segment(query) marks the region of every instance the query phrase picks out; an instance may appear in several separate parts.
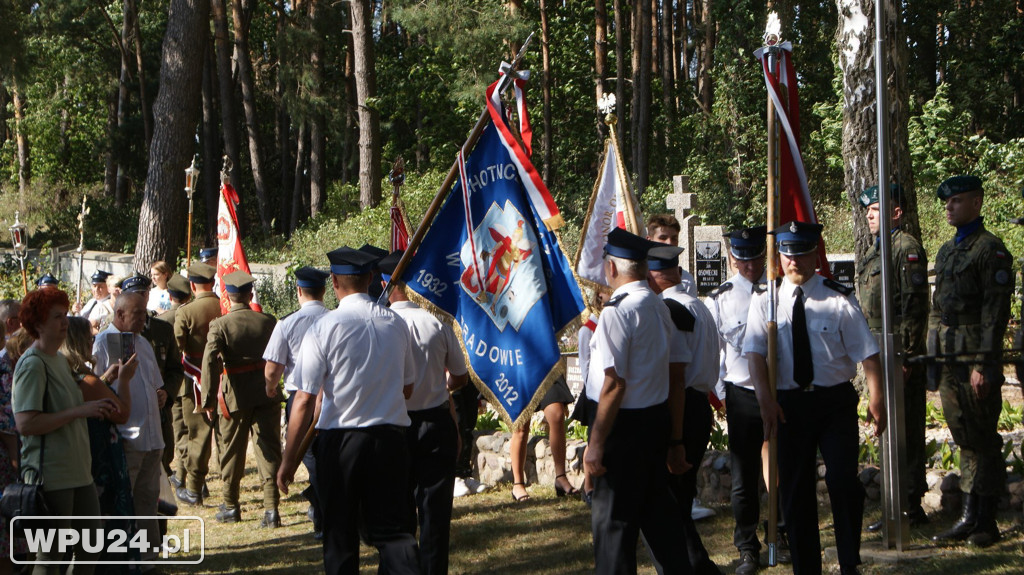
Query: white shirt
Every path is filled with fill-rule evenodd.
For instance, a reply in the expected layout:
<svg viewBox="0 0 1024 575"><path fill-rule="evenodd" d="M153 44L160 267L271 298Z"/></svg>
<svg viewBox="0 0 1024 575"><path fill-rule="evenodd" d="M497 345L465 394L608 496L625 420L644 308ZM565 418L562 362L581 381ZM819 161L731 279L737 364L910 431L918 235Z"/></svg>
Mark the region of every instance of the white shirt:
<svg viewBox="0 0 1024 575"><path fill-rule="evenodd" d="M719 377L721 383L726 382L749 389L753 389L753 383L750 376L748 360L741 354L750 304L755 285L740 274L736 274L721 286L718 294L710 298L708 306L722 340ZM728 284L730 288L722 289Z"/></svg>
<svg viewBox="0 0 1024 575"><path fill-rule="evenodd" d="M407 411L417 411L439 407L449 399L445 370L455 376L460 376L467 373L465 358L453 329L448 325L441 322L430 313L411 301L398 301L389 307L402 318L408 326L412 337L412 349L416 370L414 391L406 403Z"/></svg>
<svg viewBox="0 0 1024 575"><path fill-rule="evenodd" d="M578 356L581 375L584 383L584 393L586 397L596 401L600 395L600 389L603 384L603 376L600 378L593 378L589 377L589 373L591 353L591 343L593 339L593 335L599 320L598 316L591 314L588 320L580 329L578 333Z"/></svg>
<svg viewBox="0 0 1024 575"><path fill-rule="evenodd" d="M171 304L169 292L165 289L158 288L154 284L149 293L149 297L147 305L148 310L157 312L158 314L170 310Z"/></svg>
<svg viewBox="0 0 1024 575"><path fill-rule="evenodd" d="M681 267L679 267L681 280L680 285L683 292L693 297L698 297L698 293L696 281L693 275L689 272Z"/></svg>
<svg viewBox="0 0 1024 575"><path fill-rule="evenodd" d="M98 300L94 298L89 300L83 307L78 315L87 319L91 322L101 322L113 313L111 297L109 296Z"/></svg>
<svg viewBox="0 0 1024 575"><path fill-rule="evenodd" d="M283 380L285 390L289 392L295 391L298 387L295 383L295 364L305 334L317 319L328 312L323 302L316 300L304 302L298 310L281 319L275 326L263 355L264 360L273 362L284 366Z"/></svg>
<svg viewBox="0 0 1024 575"><path fill-rule="evenodd" d="M827 387L851 381L856 374L856 364L880 352L878 345L870 330L854 295L846 295L825 285L823 277L815 275L803 285L805 314L810 343L814 374L813 385ZM792 315L796 286L786 278L779 287L777 316L778 334L778 390L799 389L793 379ZM750 307L742 354L747 357L753 352L767 357L767 339L768 293L753 295Z"/></svg>
<svg viewBox="0 0 1024 575"><path fill-rule="evenodd" d="M316 425L318 429L350 429L386 424L408 426L411 422L407 414L403 387L414 383L416 375L412 352L412 340L408 326L394 311L378 305L366 294L351 294L341 300L337 309L320 317L305 334L296 365L296 384L299 390L316 395L322 387L324 391L321 414Z"/></svg>
<svg viewBox="0 0 1024 575"><path fill-rule="evenodd" d="M137 451L150 451L165 448L160 423L157 390L163 386L163 380L151 344L139 334L134 334L134 342L138 366L133 377L129 382L131 394L131 412L127 422L117 426L127 445ZM101 374L121 359L120 332L112 323L96 337L93 350L96 361L95 372ZM112 387L116 393L119 389L120 381L115 381Z"/></svg>
<svg viewBox="0 0 1024 575"><path fill-rule="evenodd" d="M692 388L705 393L714 391L718 378L720 339L713 317L707 307L698 299L686 293L682 285L678 284L664 290L660 294L663 299L671 299L683 305L695 318L695 324L692 331L677 330L689 351L690 360L686 361L685 378L687 388Z"/></svg>
<svg viewBox="0 0 1024 575"><path fill-rule="evenodd" d="M646 282L636 281L619 287L613 292L611 300L604 307L591 343L591 355L589 377L603 387L606 369L614 368L617 375L625 380L625 393L620 407L626 409L639 409L661 404L667 400L669 391L669 362L686 362L688 358L681 338L676 336L677 330L671 319L669 309L660 298L649 289Z"/></svg>

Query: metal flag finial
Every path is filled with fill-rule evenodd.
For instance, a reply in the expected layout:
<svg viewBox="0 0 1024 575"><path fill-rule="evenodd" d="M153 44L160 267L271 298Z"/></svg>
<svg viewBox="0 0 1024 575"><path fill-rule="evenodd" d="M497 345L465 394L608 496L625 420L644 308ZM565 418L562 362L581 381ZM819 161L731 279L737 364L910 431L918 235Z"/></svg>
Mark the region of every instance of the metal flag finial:
<svg viewBox="0 0 1024 575"><path fill-rule="evenodd" d="M604 120L606 124L611 125L615 124L617 121L617 117L615 114L615 110L617 103L615 95L612 93L604 93L598 101L598 108L605 116Z"/></svg>
<svg viewBox="0 0 1024 575"><path fill-rule="evenodd" d="M233 168L233 163L228 155L225 154L223 157L223 162L222 166L221 175L222 184L227 182L230 178L230 175Z"/></svg>
<svg viewBox="0 0 1024 575"><path fill-rule="evenodd" d="M777 13L773 11L769 13L765 31L763 38L766 46L774 46L781 43L781 23Z"/></svg>

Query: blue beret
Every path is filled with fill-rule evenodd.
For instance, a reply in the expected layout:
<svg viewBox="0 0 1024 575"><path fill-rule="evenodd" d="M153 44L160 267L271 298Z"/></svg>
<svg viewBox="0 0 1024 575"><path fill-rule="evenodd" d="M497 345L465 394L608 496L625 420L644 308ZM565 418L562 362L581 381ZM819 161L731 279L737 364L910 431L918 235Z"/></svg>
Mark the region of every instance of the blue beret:
<svg viewBox="0 0 1024 575"><path fill-rule="evenodd" d="M140 275L136 275L125 279L122 282L121 288L123 292L144 292L149 290L153 282L148 277Z"/></svg>
<svg viewBox="0 0 1024 575"><path fill-rule="evenodd" d="M620 258L638 261L642 261L647 259L647 254L650 249L658 244L629 232L621 228L615 228L608 234L606 243L603 250L605 254Z"/></svg>
<svg viewBox="0 0 1024 575"><path fill-rule="evenodd" d="M937 195L939 199L944 201L956 195L967 192L982 190L982 180L976 176L964 175L950 177L940 184L937 191Z"/></svg>
<svg viewBox="0 0 1024 575"><path fill-rule="evenodd" d="M792 221L777 228L773 231L778 247L779 253L791 256L802 255L813 252L817 249L821 236L823 225L796 221Z"/></svg>
<svg viewBox="0 0 1024 575"><path fill-rule="evenodd" d="M675 269L679 267L679 256L685 249L667 244L653 246L648 252L648 270L657 271L667 269Z"/></svg>
<svg viewBox="0 0 1024 575"><path fill-rule="evenodd" d="M765 252L766 246L767 226L757 226L755 227L737 229L724 235L729 241L731 254L738 260L751 260L763 256Z"/></svg>
<svg viewBox="0 0 1024 575"><path fill-rule="evenodd" d="M312 267L306 266L295 270L294 275L296 279L296 285L301 288L313 289L324 288L327 280L331 274Z"/></svg>

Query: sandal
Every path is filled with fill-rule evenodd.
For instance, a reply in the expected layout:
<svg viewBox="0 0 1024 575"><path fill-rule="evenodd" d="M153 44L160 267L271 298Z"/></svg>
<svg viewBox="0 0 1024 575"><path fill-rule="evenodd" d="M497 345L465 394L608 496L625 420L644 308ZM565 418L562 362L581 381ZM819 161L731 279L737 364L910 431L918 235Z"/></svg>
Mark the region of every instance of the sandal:
<svg viewBox="0 0 1024 575"><path fill-rule="evenodd" d="M559 497L572 496L577 494L578 490L572 486L568 479L565 473L556 476L555 478L554 487L556 496ZM565 478L568 484L569 482L570 486L568 490L564 489L557 481L558 478Z"/></svg>
<svg viewBox="0 0 1024 575"><path fill-rule="evenodd" d="M520 503L526 501L530 499L530 496L527 492L523 495L517 497L515 493L514 487L518 485L523 487L524 491L526 490L526 484L523 482L514 482L513 485L513 489L511 495L513 499L516 503Z"/></svg>

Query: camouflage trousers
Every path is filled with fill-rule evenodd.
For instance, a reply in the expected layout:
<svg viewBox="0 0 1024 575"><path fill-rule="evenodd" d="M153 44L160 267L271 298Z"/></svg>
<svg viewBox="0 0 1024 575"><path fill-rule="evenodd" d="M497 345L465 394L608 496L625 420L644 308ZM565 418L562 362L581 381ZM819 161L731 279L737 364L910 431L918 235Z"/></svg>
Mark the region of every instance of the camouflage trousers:
<svg viewBox="0 0 1024 575"><path fill-rule="evenodd" d="M1002 405L1001 388L1003 379L1001 375L989 376L989 389L985 398L979 399L970 384L971 367L967 365L945 365L938 386L947 425L960 451L961 490L966 493L972 492L976 495L998 497L1005 491L1006 465L1002 455L1002 440L997 428ZM986 370L991 374L996 371Z"/></svg>
<svg viewBox="0 0 1024 575"><path fill-rule="evenodd" d="M907 467L910 480L907 487L909 501L912 506L919 503L928 489L926 478L926 439L925 435L926 419L926 376L924 368L916 365L904 383L904 417Z"/></svg>

